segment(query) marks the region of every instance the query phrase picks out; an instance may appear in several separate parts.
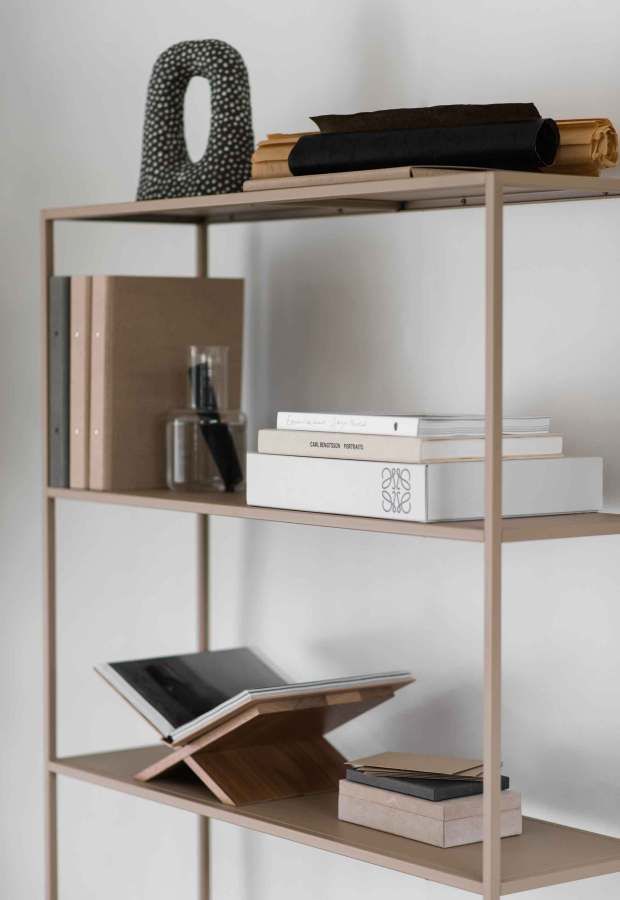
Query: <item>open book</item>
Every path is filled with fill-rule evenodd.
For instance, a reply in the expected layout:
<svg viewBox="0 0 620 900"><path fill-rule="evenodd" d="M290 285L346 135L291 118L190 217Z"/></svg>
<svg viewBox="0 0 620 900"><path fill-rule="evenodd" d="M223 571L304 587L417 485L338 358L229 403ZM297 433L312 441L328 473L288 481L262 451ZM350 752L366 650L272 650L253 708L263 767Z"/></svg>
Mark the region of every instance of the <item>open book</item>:
<svg viewBox="0 0 620 900"><path fill-rule="evenodd" d="M258 700L291 699L314 694L392 685L401 686L414 680L409 672L400 671L369 675L352 676L290 684L250 649L242 647L224 650L102 664L94 667L171 745L184 744L211 729Z"/></svg>

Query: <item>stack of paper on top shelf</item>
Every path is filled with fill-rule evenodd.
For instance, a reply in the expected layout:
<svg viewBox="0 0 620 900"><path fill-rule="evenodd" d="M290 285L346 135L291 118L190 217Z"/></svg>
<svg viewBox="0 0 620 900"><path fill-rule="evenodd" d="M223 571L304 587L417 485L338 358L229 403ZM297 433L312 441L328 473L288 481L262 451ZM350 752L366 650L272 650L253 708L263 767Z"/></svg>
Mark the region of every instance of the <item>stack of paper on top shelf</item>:
<svg viewBox="0 0 620 900"><path fill-rule="evenodd" d="M482 518L484 514L484 490L485 422L482 416L403 415L278 412L277 429L263 429L258 433L258 452L248 454L247 479L247 498L250 505L426 522ZM601 458L563 456L563 437L552 432L549 417L534 416L503 418L503 514L508 517L597 511L602 505L602 462Z"/></svg>

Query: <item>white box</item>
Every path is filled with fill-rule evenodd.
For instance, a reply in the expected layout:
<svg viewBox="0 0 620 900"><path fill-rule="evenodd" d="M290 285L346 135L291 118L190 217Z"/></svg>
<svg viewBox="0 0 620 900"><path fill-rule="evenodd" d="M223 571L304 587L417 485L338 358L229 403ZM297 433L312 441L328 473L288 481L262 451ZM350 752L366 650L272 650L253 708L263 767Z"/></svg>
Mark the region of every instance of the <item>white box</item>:
<svg viewBox="0 0 620 900"><path fill-rule="evenodd" d="M423 464L402 464L249 453L247 459L247 504L279 508L425 522L482 518L484 514L484 461L466 461ZM505 460L502 465L503 477L503 516L526 516L596 511L602 507L602 458L560 457Z"/></svg>

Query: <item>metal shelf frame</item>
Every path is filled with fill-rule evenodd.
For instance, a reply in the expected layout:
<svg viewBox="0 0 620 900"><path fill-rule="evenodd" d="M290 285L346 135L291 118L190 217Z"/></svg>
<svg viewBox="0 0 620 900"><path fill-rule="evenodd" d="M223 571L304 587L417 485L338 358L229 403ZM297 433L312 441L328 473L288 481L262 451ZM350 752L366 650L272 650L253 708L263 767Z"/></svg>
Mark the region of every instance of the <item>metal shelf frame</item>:
<svg viewBox="0 0 620 900"><path fill-rule="evenodd" d="M47 210L41 214L42 263L41 267L43 386L42 396L44 432L47 436L47 327L49 278L54 272L54 226L59 220L185 223L196 227L196 273L204 277L208 272L207 228L209 223L388 213L427 209L485 206L486 252L485 349L485 511L483 523L463 530L460 539L482 541L484 558L484 710L483 751L485 778L483 799L484 829L480 891L485 900L499 900L500 895L528 887L510 888L502 882L502 851L500 833L502 574L502 542L511 540L509 520L502 521L501 473L503 302L503 216L505 203L529 203L620 196L620 178L601 179L528 173L464 171L460 174L309 188L291 188L245 194ZM47 443L45 439L44 466L45 710L46 846L46 899L58 900L57 779L60 774L71 774L75 768L57 757L56 724L56 503L70 496L72 492L47 488ZM209 514L234 514L205 503L196 513L196 545L199 589L196 601L197 648L209 647ZM603 516L587 527L576 526L546 534L544 523L523 539L617 532L611 516ZM542 883L555 883L620 870L620 849L602 862L566 867L566 877ZM209 898L209 804L201 811L200 900ZM111 495L99 501L176 508L153 493L142 503L137 495ZM252 517L322 525L333 524L316 517L264 515ZM451 524L437 528L437 537L450 537ZM398 533L398 529L363 526L364 530L384 530ZM373 853L357 854L349 854L375 862ZM79 499L89 500L88 492L79 492ZM356 528L352 521L338 526ZM226 818L225 814L213 812L214 818Z"/></svg>

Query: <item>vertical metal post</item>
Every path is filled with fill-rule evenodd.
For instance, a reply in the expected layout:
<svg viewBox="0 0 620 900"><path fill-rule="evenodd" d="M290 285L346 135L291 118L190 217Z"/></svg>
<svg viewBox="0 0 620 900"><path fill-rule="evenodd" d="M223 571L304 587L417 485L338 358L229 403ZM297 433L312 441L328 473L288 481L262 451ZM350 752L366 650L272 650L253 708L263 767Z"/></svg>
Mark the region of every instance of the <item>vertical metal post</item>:
<svg viewBox="0 0 620 900"><path fill-rule="evenodd" d="M198 650L208 649L209 643L209 617L208 612L209 590L209 515L199 514L197 520L197 639ZM199 816L199 865L198 894L199 900L209 900L210 892L210 820L203 816Z"/></svg>
<svg viewBox="0 0 620 900"><path fill-rule="evenodd" d="M41 216L41 257L42 401L43 441L43 583L44 605L43 611L44 655L44 711L45 845L45 900L57 900L58 895L57 796L57 775L49 770L49 763L56 758L57 750L56 721L56 637L55 500L47 496L48 476L48 337L49 297L49 280L54 270L54 222Z"/></svg>
<svg viewBox="0 0 620 900"><path fill-rule="evenodd" d="M197 644L198 650L208 649L209 643L209 516L202 514L197 514ZM210 892L210 820L203 816L199 816L199 867L198 890L199 900L209 900ZM206 221L198 224L196 231L196 275L205 278L208 274L208 227Z"/></svg>
<svg viewBox="0 0 620 900"><path fill-rule="evenodd" d="M195 261L196 275L199 277L208 277L208 226L206 221L201 221L196 227Z"/></svg>
<svg viewBox="0 0 620 900"><path fill-rule="evenodd" d="M483 830L483 900L499 900L501 893L500 781L501 771L501 577L502 523L502 340L502 321L503 189L500 175L490 172L486 178L485 196L486 228L486 307L485 400L486 439L485 454L484 587L484 723L483 756L484 761Z"/></svg>

